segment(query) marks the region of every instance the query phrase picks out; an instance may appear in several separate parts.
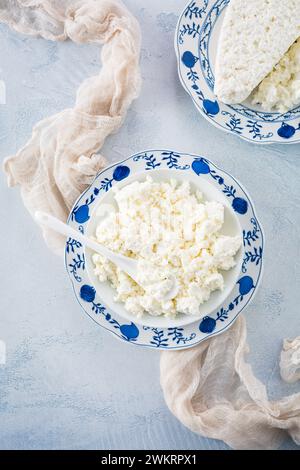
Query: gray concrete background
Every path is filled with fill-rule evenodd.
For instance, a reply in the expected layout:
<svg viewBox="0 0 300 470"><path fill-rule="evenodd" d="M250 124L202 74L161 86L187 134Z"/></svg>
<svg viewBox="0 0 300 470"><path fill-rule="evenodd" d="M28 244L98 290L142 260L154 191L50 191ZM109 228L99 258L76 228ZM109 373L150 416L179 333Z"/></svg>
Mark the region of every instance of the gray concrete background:
<svg viewBox="0 0 300 470"><path fill-rule="evenodd" d="M159 353L139 348L117 341L83 314L75 299L61 259L54 256L45 246L38 229L23 207L18 189L8 189L3 172L0 177L1 263L0 338L7 344L7 363L0 367L0 449L225 449L226 444L197 436L183 427L171 414L165 406L159 383ZM269 395L273 398L299 391L299 384L288 386L279 379L278 357L283 338L300 335L299 245L300 227L299 203L300 199L300 169L299 146L256 146L224 133L212 126L199 115L178 81L173 43L175 24L186 1L156 0L152 2L129 0L125 2L139 19L143 35L142 60L143 87L140 98L134 103L120 132L108 139L102 152L112 162L146 148L169 148L205 155L234 175L245 185L254 201L267 237L264 278L255 300L246 312L251 352L249 358L258 377L266 384ZM92 46L79 47L69 42L59 44L22 36L0 25L0 80L5 80L7 88L7 105L0 105L0 158L14 153L30 137L32 126L39 120L72 105L77 87L85 77L96 74L99 68L99 48ZM297 446L287 439L282 448L294 450Z"/></svg>

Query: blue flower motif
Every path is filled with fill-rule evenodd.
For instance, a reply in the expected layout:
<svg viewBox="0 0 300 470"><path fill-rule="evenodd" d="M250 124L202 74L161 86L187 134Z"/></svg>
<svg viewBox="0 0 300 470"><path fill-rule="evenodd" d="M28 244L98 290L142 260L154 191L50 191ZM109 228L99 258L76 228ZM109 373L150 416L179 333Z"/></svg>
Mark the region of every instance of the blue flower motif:
<svg viewBox="0 0 300 470"><path fill-rule="evenodd" d="M79 223L85 223L90 218L89 213L89 208L87 204L85 204L81 206L74 210L74 217L76 222Z"/></svg>
<svg viewBox="0 0 300 470"><path fill-rule="evenodd" d="M199 330L203 333L211 333L216 327L216 320L210 317L206 316L207 317L204 317L199 326Z"/></svg>
<svg viewBox="0 0 300 470"><path fill-rule="evenodd" d="M201 158L194 160L194 162L192 164L192 168L194 172L198 175L203 174L209 174L210 172L210 168L208 164L205 159Z"/></svg>
<svg viewBox="0 0 300 470"><path fill-rule="evenodd" d="M281 126L278 130L277 132L280 137L287 139L289 139L294 136L294 135L296 131L297 130L299 130L300 126L300 124L297 129L295 127L292 126L283 122Z"/></svg>
<svg viewBox="0 0 300 470"><path fill-rule="evenodd" d="M220 109L219 105L217 101L213 101L206 99L204 99L203 102L203 106L204 110L208 115L213 116L217 115L219 113Z"/></svg>
<svg viewBox="0 0 300 470"><path fill-rule="evenodd" d="M129 176L130 171L129 167L122 165L116 167L113 173L113 177L115 181L120 181L124 179Z"/></svg>
<svg viewBox="0 0 300 470"><path fill-rule="evenodd" d="M90 218L89 213L89 205L93 203L95 201L95 197L93 193L92 195L85 200L85 203L78 207L77 204L73 210L72 215L72 220L76 219L75 220L76 222L80 224L85 223Z"/></svg>
<svg viewBox="0 0 300 470"><path fill-rule="evenodd" d="M233 200L232 205L233 209L238 213L242 215L246 214L248 209L248 204L246 200L242 198L238 197L235 197Z"/></svg>
<svg viewBox="0 0 300 470"><path fill-rule="evenodd" d="M182 56L182 61L184 65L188 68L193 68L198 59L198 58L194 56L192 52L188 51L185 51Z"/></svg>
<svg viewBox="0 0 300 470"><path fill-rule="evenodd" d="M87 285L83 285L80 289L80 297L87 302L92 303L90 302L94 302L96 294L96 293L95 289L91 286Z"/></svg>
<svg viewBox="0 0 300 470"><path fill-rule="evenodd" d="M122 334L128 341L133 340L135 340L139 335L139 331L135 324L133 323L130 324L132 325L122 325L120 326L120 330Z"/></svg>
<svg viewBox="0 0 300 470"><path fill-rule="evenodd" d="M246 295L255 287L253 281L253 279L249 276L244 276L238 281L239 287L239 292L241 296Z"/></svg>

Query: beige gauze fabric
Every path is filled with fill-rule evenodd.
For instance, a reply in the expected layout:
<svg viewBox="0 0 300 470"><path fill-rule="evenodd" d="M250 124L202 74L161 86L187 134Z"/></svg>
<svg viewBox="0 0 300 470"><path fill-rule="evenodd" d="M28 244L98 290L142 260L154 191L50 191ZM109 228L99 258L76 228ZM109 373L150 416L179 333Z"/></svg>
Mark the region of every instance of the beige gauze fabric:
<svg viewBox="0 0 300 470"><path fill-rule="evenodd" d="M96 153L102 146L107 136L117 130L121 125L132 100L138 96L141 82L139 66L140 44L140 29L137 21L119 0L81 0L77 1L65 0L0 0L0 21L8 23L12 28L24 34L37 35L50 40L64 40L68 38L77 43L86 43L103 44L101 55L102 67L98 75L86 79L78 89L75 106L43 120L34 127L31 139L13 156L5 160L4 167L10 186L20 185L22 197L26 207L33 216L36 210L43 210L65 221L73 204L100 169L105 166L105 159ZM49 248L62 255L64 239L48 229L44 228L43 233Z"/></svg>
<svg viewBox="0 0 300 470"><path fill-rule="evenodd" d="M286 432L300 445L300 393L285 397L277 401L269 401L267 395L265 387L253 374L251 367L245 360L245 355L248 351L246 340L246 322L242 315L229 330L218 336L203 342L198 346L190 349L176 352L168 351L163 352L161 356L161 383L167 405L177 418L191 430L207 437L223 440L234 449L274 449L279 446Z"/></svg>
<svg viewBox="0 0 300 470"><path fill-rule="evenodd" d="M119 128L132 101L138 95L140 86L139 60L140 42L140 31L136 20L121 3L115 0L0 0L0 21L6 22L14 29L24 34L38 35L51 40L64 40L68 38L79 43L95 43L104 44L102 50L102 68L97 76L86 79L79 88L74 108L65 110L40 122L35 126L31 139L16 155L8 158L4 164L10 185L20 185L24 203L32 215L37 210L44 210L65 220L70 209L77 198L106 162L96 153L101 147L106 137ZM300 443L300 393L275 402L269 402L263 385L253 375L251 368L243 359L247 350L245 320L241 317L227 332L204 342L194 348L177 352L163 352L161 358L161 383L167 404L178 419L190 429L205 436L223 440L233 448L276 448L285 432L289 433L296 443ZM285 342L281 363L281 376L291 382L299 379L299 338L292 342ZM61 254L64 243L63 239L45 229L44 236L49 246Z"/></svg>

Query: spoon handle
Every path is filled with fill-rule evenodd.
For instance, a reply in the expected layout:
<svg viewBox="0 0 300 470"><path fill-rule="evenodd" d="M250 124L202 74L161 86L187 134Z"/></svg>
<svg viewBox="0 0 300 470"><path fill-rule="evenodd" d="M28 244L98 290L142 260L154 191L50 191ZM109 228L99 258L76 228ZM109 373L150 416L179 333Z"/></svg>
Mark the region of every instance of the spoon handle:
<svg viewBox="0 0 300 470"><path fill-rule="evenodd" d="M41 224L46 226L55 231L67 237L73 238L89 248L105 257L114 263L127 273L135 280L135 261L129 258L119 254L114 253L102 245L92 240L78 231L74 229L67 224L61 221L55 217L42 211L36 211L35 216L36 220Z"/></svg>
<svg viewBox="0 0 300 470"><path fill-rule="evenodd" d="M48 227L54 231L78 241L83 245L100 254L118 266L121 270L125 272L138 284L142 286L137 278L137 261L122 255L114 253L102 245L89 238L62 221L51 215L42 211L35 211L35 218L40 224ZM169 292L165 292L164 298L166 301L174 298L177 294L179 288L177 279L173 275L172 280L173 284Z"/></svg>

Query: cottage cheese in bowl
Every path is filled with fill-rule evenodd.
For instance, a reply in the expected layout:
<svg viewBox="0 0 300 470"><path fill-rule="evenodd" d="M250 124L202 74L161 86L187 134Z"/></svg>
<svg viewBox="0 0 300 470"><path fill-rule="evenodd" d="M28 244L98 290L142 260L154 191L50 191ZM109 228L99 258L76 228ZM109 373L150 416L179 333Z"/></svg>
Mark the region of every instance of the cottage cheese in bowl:
<svg viewBox="0 0 300 470"><path fill-rule="evenodd" d="M114 288L114 301L123 304L127 312L136 319L147 316L163 317L175 319L178 315L191 317L192 321L200 317L204 306L215 292L224 292L226 285L226 273L235 267L242 242L240 232L229 235L223 233L225 206L218 200L207 200L199 189L193 188L188 180L179 181L174 178L155 180L148 176L115 189L113 195L114 208L94 225L94 235L97 241L111 250L137 260L138 264L139 277L144 288L140 286L114 264L98 254L92 254L93 273L101 283L107 282ZM168 290L168 280L164 280L161 274L175 276L179 284L179 289L175 299L164 301L164 289ZM160 283L160 289L152 288Z"/></svg>

